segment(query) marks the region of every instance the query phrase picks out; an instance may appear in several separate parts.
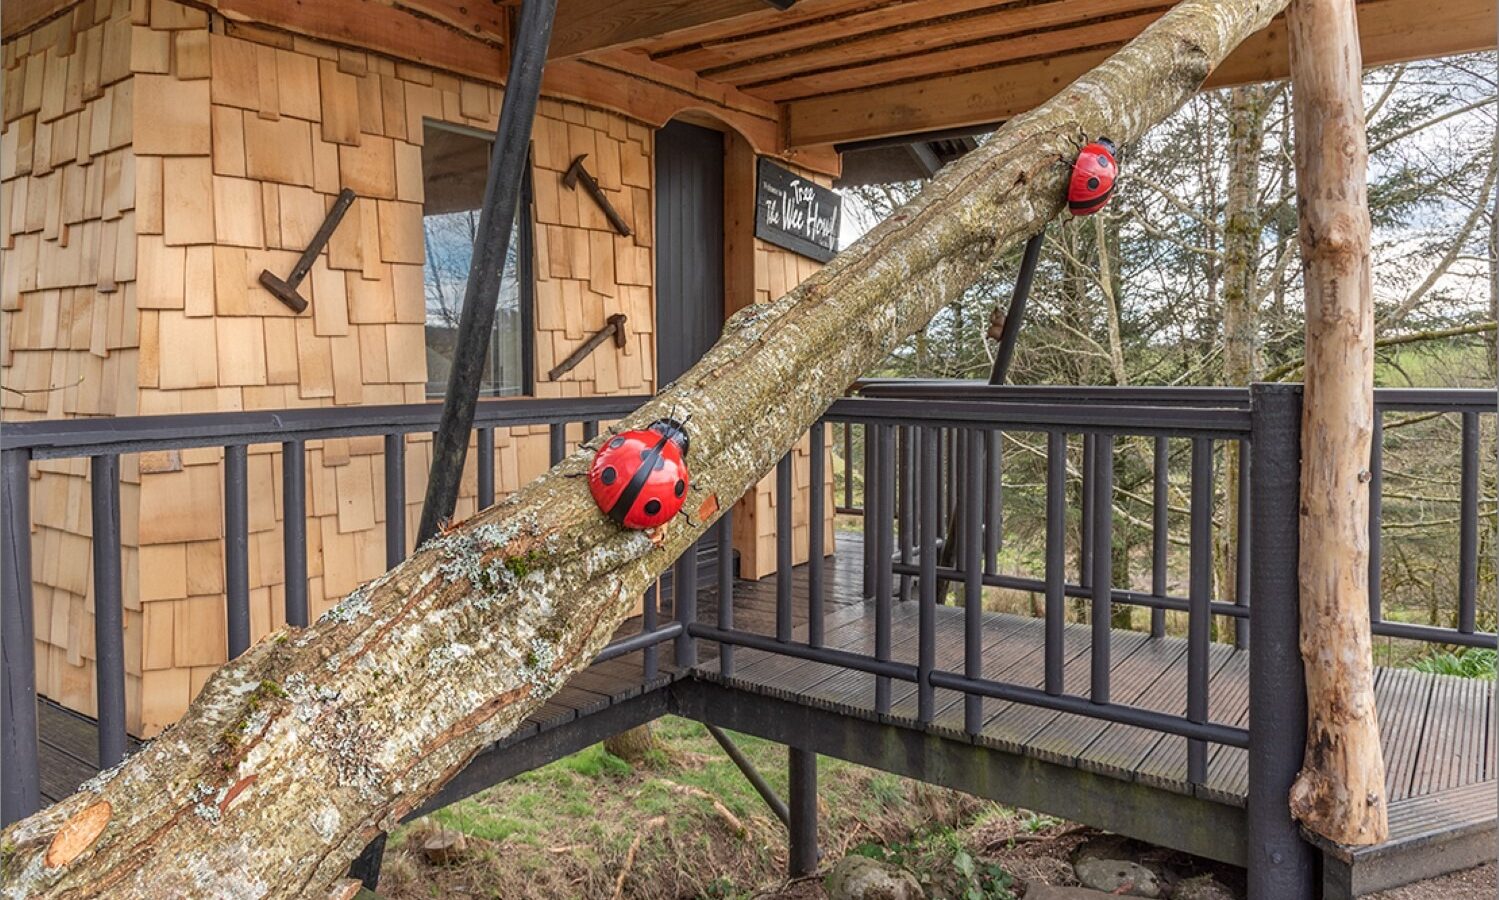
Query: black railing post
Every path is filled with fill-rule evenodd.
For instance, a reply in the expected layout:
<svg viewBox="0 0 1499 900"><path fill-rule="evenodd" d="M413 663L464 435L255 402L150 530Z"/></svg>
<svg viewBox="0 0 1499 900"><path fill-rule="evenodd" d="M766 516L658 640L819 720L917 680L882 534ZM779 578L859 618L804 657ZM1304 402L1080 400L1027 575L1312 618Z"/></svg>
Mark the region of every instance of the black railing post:
<svg viewBox="0 0 1499 900"><path fill-rule="evenodd" d="M1065 538L1066 513L1067 435L1061 432L1048 432L1047 437L1045 576L1045 636L1044 640L1045 690L1049 695L1060 695L1064 689L1063 647L1065 627L1065 610L1066 555Z"/></svg>
<svg viewBox="0 0 1499 900"><path fill-rule="evenodd" d="M866 516L872 514L876 525L875 571L876 657L884 662L891 659L892 646L893 546L895 463L894 425L876 426L876 502L872 509L866 509ZM891 701L891 682L888 677L876 678L876 712L880 715L889 714Z"/></svg>
<svg viewBox="0 0 1499 900"><path fill-rule="evenodd" d="M983 577L985 563L992 559L988 551L986 536L982 534L986 522L982 506L970 495L969 502L964 505L962 570L964 575L964 676L976 679L983 677ZM997 460L986 451L986 443L992 449L998 443L991 440L998 432L974 430L967 432L965 479L971 490L984 483L986 472L992 480L999 477ZM965 733L978 735L983 723L983 697L970 692L965 694ZM930 721L930 715L922 715L921 720L924 724Z"/></svg>
<svg viewBox="0 0 1499 900"><path fill-rule="evenodd" d="M1213 578L1212 565L1213 442L1211 438L1192 438L1190 496L1190 538L1187 691L1188 720L1197 723L1207 722L1209 713L1209 657L1212 621L1211 607ZM1196 786L1206 781L1207 745L1199 740L1188 740L1188 781Z"/></svg>
<svg viewBox="0 0 1499 900"><path fill-rule="evenodd" d="M1152 536L1152 596L1163 599L1166 595L1168 580L1169 476L1169 455L1167 437L1158 436L1154 438L1153 457ZM1166 633L1166 614L1164 609L1154 607L1151 611L1151 637L1164 637Z"/></svg>
<svg viewBox="0 0 1499 900"><path fill-rule="evenodd" d="M918 609L918 716L923 722L930 721L934 703L934 690L931 681L936 655L935 614L938 590L936 541L939 525L938 493L937 489L938 457L943 433L933 428L922 428L919 446L919 465L920 489L919 510L921 551L919 556ZM888 629L881 628L885 646L881 659L890 659ZM889 679L883 679L885 702L879 712L888 710Z"/></svg>
<svg viewBox="0 0 1499 900"><path fill-rule="evenodd" d="M101 768L109 768L123 761L126 750L125 664L121 569L121 547L119 457L111 454L91 457L92 552L94 573L95 617L94 624L99 763Z"/></svg>
<svg viewBox="0 0 1499 900"><path fill-rule="evenodd" d="M1303 760L1307 717L1304 672L1299 647L1299 521L1301 388L1297 385L1257 384L1251 388L1252 486L1252 570L1254 637L1250 647L1248 790L1247 809L1249 844L1246 852L1250 900L1308 900L1315 896L1316 858L1289 812L1288 795Z"/></svg>
<svg viewBox="0 0 1499 900"><path fill-rule="evenodd" d="M793 483L793 450L782 456L777 463L774 495L776 532L776 636L778 641L785 643L792 639L794 626L793 615L793 540L794 536L793 513L794 488Z"/></svg>
<svg viewBox="0 0 1499 900"><path fill-rule="evenodd" d="M1092 434L1092 524L1090 536L1093 540L1091 587L1091 645L1090 698L1095 703L1104 704L1110 702L1113 566L1112 550L1113 435L1105 433Z"/></svg>
<svg viewBox="0 0 1499 900"><path fill-rule="evenodd" d="M1474 634L1476 627L1478 572L1479 484L1479 429L1478 414L1466 411L1461 416L1460 508L1459 583L1459 604L1458 631L1463 634Z"/></svg>
<svg viewBox="0 0 1499 900"><path fill-rule="evenodd" d="M1383 432L1382 412L1376 404L1373 415L1370 458L1369 512L1368 538L1369 544L1368 597L1371 625L1380 623L1382 619L1381 591L1382 543Z"/></svg>
<svg viewBox="0 0 1499 900"><path fill-rule="evenodd" d="M494 428L479 428L477 432L477 507L484 510L495 503Z"/></svg>
<svg viewBox="0 0 1499 900"><path fill-rule="evenodd" d="M1240 440L1238 444L1239 463L1237 476L1237 492L1239 498L1236 521L1235 568L1235 605L1245 608L1250 607L1252 596L1249 574L1252 563L1252 543L1250 539L1252 526L1252 512L1248 500L1252 492L1251 482L1252 446L1250 440ZM1251 629L1249 617L1233 618L1234 642L1237 649L1248 649Z"/></svg>
<svg viewBox="0 0 1499 900"><path fill-rule="evenodd" d="M524 0L511 44L508 74L486 180L486 187L458 329L457 342L446 388L441 422L433 445L431 469L417 539L418 546L437 533L440 522L450 517L455 509L479 388L487 358L499 293L529 155L529 145L553 23L556 0ZM366 879L366 886L373 889L376 884Z"/></svg>
<svg viewBox="0 0 1499 900"><path fill-rule="evenodd" d="M723 514L715 525L718 548L717 573L718 613L717 627L723 630L734 629L734 574L733 537L733 510L731 506ZM725 678L734 675L734 647L729 644L720 644L718 649L720 672Z"/></svg>
<svg viewBox="0 0 1499 900"><path fill-rule="evenodd" d="M284 613L287 624L296 627L304 627L308 624L306 510L305 442L300 439L282 443L283 489L283 550L285 591Z"/></svg>
<svg viewBox="0 0 1499 900"><path fill-rule="evenodd" d="M875 458L877 454L875 436L876 425L864 424L862 428L863 461L863 478L861 504L863 543L863 566L861 596L867 600L872 600L875 594L876 570L876 554L878 527L876 520L875 508L877 471Z"/></svg>
<svg viewBox="0 0 1499 900"><path fill-rule="evenodd" d="M405 559L407 554L405 483L405 435L400 433L386 435L384 439L385 532L386 564L388 568L393 568Z"/></svg>
<svg viewBox="0 0 1499 900"><path fill-rule="evenodd" d="M250 648L252 636L249 594L248 555L248 500L247 447L241 444L224 447L224 545L227 639L228 659L232 660Z"/></svg>
<svg viewBox="0 0 1499 900"><path fill-rule="evenodd" d="M3 773L3 784L0 788L0 815L6 825L29 815L40 808L34 649L29 478L29 450L12 450L0 455L0 476L3 480L0 501L0 645L4 683L0 691L0 731L3 735L3 750L0 754L0 769Z"/></svg>
<svg viewBox="0 0 1499 900"><path fill-rule="evenodd" d="M808 641L813 647L822 646L824 639L824 577L826 557L825 547L826 489L826 461L827 449L824 423L820 420L811 426L809 433L810 440L808 574Z"/></svg>
<svg viewBox="0 0 1499 900"><path fill-rule="evenodd" d="M696 639L691 632L691 626L697 623L698 563L698 544L694 543L686 549L673 567L673 608L676 620L683 627L675 638L674 661L679 670L694 667L698 660Z"/></svg>

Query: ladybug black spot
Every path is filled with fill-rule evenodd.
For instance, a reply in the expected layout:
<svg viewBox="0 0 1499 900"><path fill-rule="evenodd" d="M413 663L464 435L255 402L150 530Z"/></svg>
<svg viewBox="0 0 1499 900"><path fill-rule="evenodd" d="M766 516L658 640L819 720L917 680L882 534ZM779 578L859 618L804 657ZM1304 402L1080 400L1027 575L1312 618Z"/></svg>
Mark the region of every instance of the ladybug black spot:
<svg viewBox="0 0 1499 900"><path fill-rule="evenodd" d="M1087 183L1088 188L1091 190L1096 190L1100 183L1098 177L1090 177Z"/></svg>
<svg viewBox="0 0 1499 900"><path fill-rule="evenodd" d="M600 473L600 478L603 484L607 486L614 484L617 478L617 472L615 468L611 467L607 467Z"/></svg>
<svg viewBox="0 0 1499 900"><path fill-rule="evenodd" d="M650 499L644 505L643 510L648 516L653 516L659 513L661 509L661 504L659 500L655 499Z"/></svg>
<svg viewBox="0 0 1499 900"><path fill-rule="evenodd" d="M675 482L674 491L675 496L680 497L685 493L686 485L684 481L679 479Z"/></svg>
<svg viewBox="0 0 1499 900"><path fill-rule="evenodd" d="M610 448L618 448L624 445L625 442L623 438L615 437L609 443Z"/></svg>
<svg viewBox="0 0 1499 900"><path fill-rule="evenodd" d="M1097 158L1097 163L1099 167L1105 170L1109 169L1111 164L1109 158L1103 155L1099 155Z"/></svg>

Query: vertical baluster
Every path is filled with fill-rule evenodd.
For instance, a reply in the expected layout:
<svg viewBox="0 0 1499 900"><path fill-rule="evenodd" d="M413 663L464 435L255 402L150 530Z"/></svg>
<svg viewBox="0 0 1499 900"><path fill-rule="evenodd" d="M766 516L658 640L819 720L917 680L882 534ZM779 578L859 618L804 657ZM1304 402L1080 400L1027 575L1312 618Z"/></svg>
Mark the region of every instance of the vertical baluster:
<svg viewBox="0 0 1499 900"><path fill-rule="evenodd" d="M1239 464L1237 479L1237 489L1239 500L1236 521L1235 601L1237 606L1247 608L1251 605L1250 580L1252 546L1251 533L1251 464L1252 446L1249 440L1240 440L1238 444ZM1249 645L1251 625L1248 616L1234 619L1234 642L1237 649L1247 649Z"/></svg>
<svg viewBox="0 0 1499 900"><path fill-rule="evenodd" d="M842 508L851 510L853 506L853 473L854 467L852 451L853 446L852 435L853 422L844 421L841 425L843 440L843 489Z"/></svg>
<svg viewBox="0 0 1499 900"><path fill-rule="evenodd" d="M1091 584L1092 570L1093 536L1093 511L1094 493L1092 481L1095 467L1094 452L1095 448L1094 435L1085 433L1082 437L1082 455L1080 497L1081 510L1079 560L1079 584L1086 588Z"/></svg>
<svg viewBox="0 0 1499 900"><path fill-rule="evenodd" d="M898 549L900 562L904 565L910 565L914 557L915 539L915 476L913 463L916 437L914 429L909 426L898 426L897 438L898 468L897 474L898 496L897 516L898 522ZM902 603L911 600L912 580L910 574L901 574L898 584L898 598Z"/></svg>
<svg viewBox="0 0 1499 900"><path fill-rule="evenodd" d="M287 624L296 627L304 627L308 624L307 567L305 444L300 439L282 443L283 487L283 550L285 585L284 613Z"/></svg>
<svg viewBox="0 0 1499 900"><path fill-rule="evenodd" d="M597 420L587 420L582 423L582 442L587 443L597 437L599 425Z"/></svg>
<svg viewBox="0 0 1499 900"><path fill-rule="evenodd" d="M1476 629L1478 534L1479 423L1477 412L1464 412L1461 419L1460 529L1459 590L1459 616L1458 631L1471 635Z"/></svg>
<svg viewBox="0 0 1499 900"><path fill-rule="evenodd" d="M1166 596L1168 576L1169 479L1169 459L1167 437L1158 435L1154 440L1152 528L1152 595L1159 599ZM1166 611L1160 608L1152 608L1151 613L1151 637L1164 637L1166 632Z"/></svg>
<svg viewBox="0 0 1499 900"><path fill-rule="evenodd" d="M109 768L123 760L126 749L124 626L122 605L119 458L115 455L91 457L92 552L94 573L95 617L94 625L98 719L99 768Z"/></svg>
<svg viewBox="0 0 1499 900"><path fill-rule="evenodd" d="M811 446L809 489L808 620L808 642L818 648L824 644L824 597L826 493L826 440L824 423L820 420L812 425L809 433Z"/></svg>
<svg viewBox="0 0 1499 900"><path fill-rule="evenodd" d="M975 679L983 677L983 569L989 555L982 534L985 524L984 510L976 498L971 496L964 506L963 541L964 603L964 675ZM997 480L998 473L994 460L985 455L985 445L995 446L993 438L996 432L973 429L967 432L964 481L975 489L984 484L985 474ZM965 692L965 732L975 736L981 728L983 720L983 697ZM924 724L930 718L922 718Z"/></svg>
<svg viewBox="0 0 1499 900"><path fill-rule="evenodd" d="M895 426L881 425L875 430L876 462L876 490L877 504L874 511L874 519L877 524L875 601L876 613L876 657L881 660L891 660L892 644L892 612L893 574L891 564L894 552L894 538L893 533L894 509ZM876 682L876 711L882 715L888 714L891 701L891 683L888 677L877 677Z"/></svg>
<svg viewBox="0 0 1499 900"><path fill-rule="evenodd" d="M782 456L777 463L775 489L776 523L776 636L778 641L785 643L791 641L794 627L792 602L793 572L793 451Z"/></svg>
<svg viewBox="0 0 1499 900"><path fill-rule="evenodd" d="M1108 703L1110 698L1112 593L1112 547L1113 435L1101 433L1094 436L1093 500L1092 504L1093 526L1091 621L1091 701L1099 704Z"/></svg>
<svg viewBox="0 0 1499 900"><path fill-rule="evenodd" d="M1382 540L1383 430L1382 411L1376 406L1374 410L1371 436L1368 535L1369 549L1368 586L1369 612L1371 624L1382 622L1381 591L1382 567Z"/></svg>
<svg viewBox="0 0 1499 900"><path fill-rule="evenodd" d="M405 447L405 436L399 433L384 436L384 455L386 564L388 568L393 568L406 558Z"/></svg>
<svg viewBox="0 0 1499 900"><path fill-rule="evenodd" d="M715 526L718 547L717 582L718 604L718 628L731 631L734 627L733 514L732 508L725 511ZM728 678L734 674L734 646L729 644L719 644L720 674Z"/></svg>
<svg viewBox="0 0 1499 900"><path fill-rule="evenodd" d="M1208 715L1208 662L1211 621L1210 602L1212 587L1212 555L1213 441L1208 438L1193 438L1191 460L1189 623L1188 628L1188 691L1187 712L1190 722L1206 723ZM1201 784L1206 778L1207 744L1200 740L1188 740L1188 780L1194 784Z"/></svg>
<svg viewBox="0 0 1499 900"><path fill-rule="evenodd" d="M566 422L559 422L549 424L549 465L556 466L566 455L567 442L566 437Z"/></svg>
<svg viewBox="0 0 1499 900"><path fill-rule="evenodd" d="M479 428L477 435L477 501L479 509L484 509L495 504L495 448L494 428Z"/></svg>
<svg viewBox="0 0 1499 900"><path fill-rule="evenodd" d="M1066 529L1067 434L1060 432L1049 432L1047 436L1047 465L1045 571L1045 689L1049 694L1060 695L1064 690L1063 646L1065 625Z"/></svg>
<svg viewBox="0 0 1499 900"><path fill-rule="evenodd" d="M0 530L0 614L0 645L3 649L3 688L0 692L0 763L6 776L0 780L0 817L7 824L29 815L39 809L39 775L31 553L31 520L29 486L29 451L13 450L0 454Z"/></svg>
<svg viewBox="0 0 1499 900"><path fill-rule="evenodd" d="M674 611L678 622L684 627L675 640L675 665L680 669L691 668L697 664L696 638L690 633L690 627L697 623L698 563L698 546L695 542L678 558L673 571Z"/></svg>
<svg viewBox="0 0 1499 900"><path fill-rule="evenodd" d="M243 444L224 448L224 515L228 656L232 660L250 647L251 639L248 576L248 512L247 449Z"/></svg>
<svg viewBox="0 0 1499 900"><path fill-rule="evenodd" d="M875 592L875 564L877 541L877 523L873 508L875 494L876 468L875 425L866 422L862 427L863 461L863 495L861 501L861 511L863 530L863 575L861 596L867 600L872 599Z"/></svg>
<svg viewBox="0 0 1499 900"><path fill-rule="evenodd" d="M924 722L930 720L934 704L934 692L929 679L935 665L935 611L937 603L937 559L936 543L939 530L940 452L945 436L941 430L934 428L921 428L919 473L920 483L919 522L921 547L918 589L919 614L918 621L918 716ZM887 637L887 650L882 659L889 658Z"/></svg>
<svg viewBox="0 0 1499 900"><path fill-rule="evenodd" d="M998 430L985 432L985 460L986 507L983 520L984 572L990 574L998 574L998 556L1002 549L1003 521L1003 434Z"/></svg>
<svg viewBox="0 0 1499 900"><path fill-rule="evenodd" d="M646 589L642 603L642 632L650 633L658 629L659 578ZM658 675L659 659L659 644L652 643L643 650L643 674L646 681L652 680Z"/></svg>

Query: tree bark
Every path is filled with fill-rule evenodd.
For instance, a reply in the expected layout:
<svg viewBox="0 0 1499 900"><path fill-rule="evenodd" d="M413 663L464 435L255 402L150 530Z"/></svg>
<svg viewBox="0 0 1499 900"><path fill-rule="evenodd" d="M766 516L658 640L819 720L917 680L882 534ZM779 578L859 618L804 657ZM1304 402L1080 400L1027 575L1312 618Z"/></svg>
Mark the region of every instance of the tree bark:
<svg viewBox="0 0 1499 900"><path fill-rule="evenodd" d="M276 633L215 673L181 721L120 766L91 780L74 796L4 831L7 894L55 896L323 896L342 887L346 865L373 835L393 827L485 747L505 735L603 647L643 590L770 468L845 388L987 271L994 256L1039 230L1063 205L1067 165L1083 142L1102 133L1127 143L1177 108L1235 45L1268 23L1284 0L1186 0L1100 66L1030 113L1012 119L978 150L941 171L921 194L788 295L736 313L716 346L687 374L620 424L637 428L670 413L691 421L693 485L684 514L654 534L618 529L593 503L584 477L598 439L510 497L426 544L395 569L361 587L308 629Z"/></svg>
<svg viewBox="0 0 1499 900"><path fill-rule="evenodd" d="M1343 844L1360 845L1382 842L1388 834L1385 774L1376 714L1368 594L1368 472L1373 410L1373 313L1366 173L1367 153L1360 56L1353 0L1293 0L1287 21L1291 58L1300 244L1303 258L1307 356L1303 418L1300 541L1301 644L1307 676L1309 727L1304 766L1291 792L1292 813L1310 830Z"/></svg>

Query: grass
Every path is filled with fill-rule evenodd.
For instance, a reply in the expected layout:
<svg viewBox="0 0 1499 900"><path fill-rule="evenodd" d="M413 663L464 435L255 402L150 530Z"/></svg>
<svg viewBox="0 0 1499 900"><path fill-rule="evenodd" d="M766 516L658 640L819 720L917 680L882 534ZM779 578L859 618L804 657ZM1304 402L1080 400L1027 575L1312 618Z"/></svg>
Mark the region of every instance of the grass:
<svg viewBox="0 0 1499 900"><path fill-rule="evenodd" d="M641 840L624 891L629 898L748 897L780 882L786 861L785 829L700 724L671 716L654 725L660 748L635 765L596 745L450 806L393 834L380 892L385 897L609 897L632 842ZM825 757L819 767L821 845L830 864L860 844L919 847L928 866L947 871L958 860L965 830L1000 819L1015 820L1015 831L1052 827L1054 820L1020 816L996 805ZM735 734L735 741L783 798L787 792L785 748L756 738ZM443 866L429 865L418 852L425 838L438 827L463 833L469 845L459 863ZM974 885L1004 883L998 870L976 850L966 850ZM1009 895L999 891L973 894L966 889L951 895L1001 900ZM714 805L716 800L743 828L739 832Z"/></svg>

